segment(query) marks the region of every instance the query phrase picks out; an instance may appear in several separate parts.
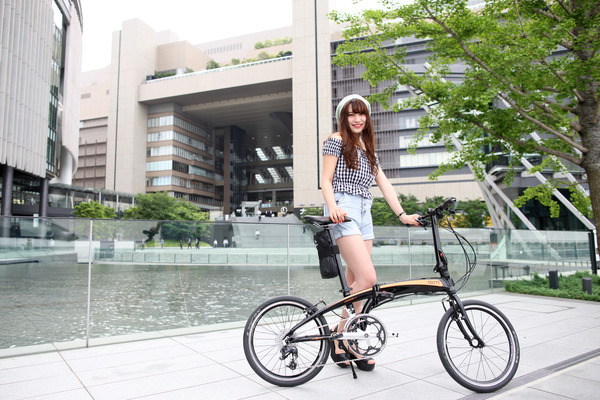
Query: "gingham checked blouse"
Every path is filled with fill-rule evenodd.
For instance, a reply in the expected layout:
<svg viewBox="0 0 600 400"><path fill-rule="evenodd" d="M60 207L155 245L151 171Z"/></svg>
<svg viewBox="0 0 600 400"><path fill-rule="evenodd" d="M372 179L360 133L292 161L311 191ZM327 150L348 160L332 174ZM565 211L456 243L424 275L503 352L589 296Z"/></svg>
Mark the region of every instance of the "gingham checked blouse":
<svg viewBox="0 0 600 400"><path fill-rule="evenodd" d="M324 144L322 151L322 155L332 155L338 157L336 168L334 173L332 185L334 193L338 192L342 192L354 195L359 195L368 199L372 199L372 195L369 190L376 176L371 172L371 166L364 150L357 148L358 155L359 169L347 168L342 150L342 141L334 137L329 137ZM378 167L380 166L378 157L376 155L376 162Z"/></svg>

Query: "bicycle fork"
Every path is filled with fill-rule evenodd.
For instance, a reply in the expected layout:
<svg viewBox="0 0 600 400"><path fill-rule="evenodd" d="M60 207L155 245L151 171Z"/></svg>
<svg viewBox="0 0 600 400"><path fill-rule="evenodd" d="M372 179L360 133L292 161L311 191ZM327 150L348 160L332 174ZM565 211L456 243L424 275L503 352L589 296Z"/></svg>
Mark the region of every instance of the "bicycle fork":
<svg viewBox="0 0 600 400"><path fill-rule="evenodd" d="M471 347L476 348L482 348L486 346L483 340L476 331L468 316L461 300L455 296L451 296L446 300L450 303L449 305L454 311L453 320L456 321L458 327L463 335L464 339L468 341ZM443 305L445 312L447 306Z"/></svg>

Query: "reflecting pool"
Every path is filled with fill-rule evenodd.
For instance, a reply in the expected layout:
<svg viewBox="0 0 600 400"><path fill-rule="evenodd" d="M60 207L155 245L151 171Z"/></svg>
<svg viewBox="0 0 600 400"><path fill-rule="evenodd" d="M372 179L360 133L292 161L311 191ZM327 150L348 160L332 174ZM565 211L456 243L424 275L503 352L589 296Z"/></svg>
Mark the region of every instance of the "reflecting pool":
<svg viewBox="0 0 600 400"><path fill-rule="evenodd" d="M316 302L322 300L328 303L341 297L338 279L321 280L317 267L291 267L289 273L286 266L226 266L93 264L91 279L90 325L89 338L95 338L240 321L245 321L258 304L274 296L290 294ZM86 339L88 265L73 263L29 263L23 264L0 265L0 307L3 322L0 328L0 349L56 342L65 342ZM377 266L379 282L388 282L411 278L409 268L404 266ZM489 268L484 266L471 277L469 290L489 289ZM417 267L412 265L412 277L434 276L430 267Z"/></svg>

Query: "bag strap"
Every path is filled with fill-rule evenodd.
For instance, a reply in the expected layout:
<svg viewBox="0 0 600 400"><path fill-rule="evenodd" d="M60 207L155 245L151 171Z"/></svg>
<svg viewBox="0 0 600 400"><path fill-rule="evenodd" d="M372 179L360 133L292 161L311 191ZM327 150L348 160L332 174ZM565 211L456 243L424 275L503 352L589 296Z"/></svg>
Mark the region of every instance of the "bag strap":
<svg viewBox="0 0 600 400"><path fill-rule="evenodd" d="M330 256L334 256L338 254L340 254L339 247L336 245L332 245L321 249L318 249L319 258L329 257Z"/></svg>

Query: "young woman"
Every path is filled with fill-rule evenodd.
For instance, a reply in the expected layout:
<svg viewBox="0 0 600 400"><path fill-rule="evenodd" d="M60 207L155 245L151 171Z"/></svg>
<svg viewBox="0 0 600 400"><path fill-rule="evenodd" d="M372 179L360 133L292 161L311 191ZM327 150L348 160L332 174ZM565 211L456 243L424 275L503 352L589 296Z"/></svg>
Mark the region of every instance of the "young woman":
<svg viewBox="0 0 600 400"><path fill-rule="evenodd" d="M325 213L336 223L334 230L336 241L346 265L346 280L353 293L370 288L376 283L376 274L371 258L371 252L374 235L371 215L372 195L369 190L374 180L383 194L385 199L403 224L417 225L418 214L407 215L399 202L394 189L383 172L374 150L375 146L374 130L370 115L371 109L369 102L361 96L354 94L343 98L335 110L340 131L328 137L323 148L322 191L326 205ZM353 359L361 355L354 355L349 353L343 342L336 341L330 356L342 367L347 367L350 361L347 354ZM355 361L359 369L369 371L375 367L375 361L371 359L360 359ZM345 308L342 313L342 319L335 331L342 331L348 315ZM361 302L354 304L355 312L359 313L363 307ZM350 218L351 222L343 222L345 216Z"/></svg>

